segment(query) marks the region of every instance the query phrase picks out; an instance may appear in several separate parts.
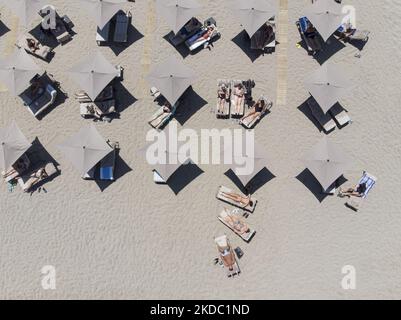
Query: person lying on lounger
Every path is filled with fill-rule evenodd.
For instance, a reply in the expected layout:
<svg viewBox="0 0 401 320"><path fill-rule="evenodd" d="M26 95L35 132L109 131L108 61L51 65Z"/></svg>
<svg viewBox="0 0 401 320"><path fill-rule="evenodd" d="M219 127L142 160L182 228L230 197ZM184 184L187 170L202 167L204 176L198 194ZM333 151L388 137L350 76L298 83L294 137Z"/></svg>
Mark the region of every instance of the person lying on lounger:
<svg viewBox="0 0 401 320"><path fill-rule="evenodd" d="M248 226L239 216L235 214L231 214L226 208L225 210L227 214L227 215L224 219L225 222L229 225L230 225L233 230L239 234L242 235L250 232L250 230Z"/></svg>
<svg viewBox="0 0 401 320"><path fill-rule="evenodd" d="M219 248L220 254L221 254L221 258L225 267L226 267L231 271L235 270L234 269L233 267L236 261L235 262L235 258L234 254L229 247L224 247L226 248Z"/></svg>
<svg viewBox="0 0 401 320"><path fill-rule="evenodd" d="M251 111L240 120L240 124L245 123L251 123L261 116L261 114L265 111L266 105L266 104L265 100L258 100L250 110Z"/></svg>
<svg viewBox="0 0 401 320"><path fill-rule="evenodd" d="M149 121L149 124L153 125L152 126L157 128L158 127L165 121L166 117L170 115L172 111L172 107L170 103L168 102L165 103L165 104L152 120Z"/></svg>
<svg viewBox="0 0 401 320"><path fill-rule="evenodd" d="M223 85L219 86L218 95L219 100L218 103L218 112L219 114L223 114L224 112L226 102L229 98L229 92L227 87L225 84L221 84Z"/></svg>
<svg viewBox="0 0 401 320"><path fill-rule="evenodd" d="M208 28L207 26L207 31L196 40L194 41L192 45L199 42L207 41L212 35L214 31L214 27L213 26L209 26Z"/></svg>
<svg viewBox="0 0 401 320"><path fill-rule="evenodd" d="M232 192L228 193L226 192L222 192L222 195L229 199L230 199L240 204L245 208L248 206L253 206L253 202L250 195L246 197L247 196L242 196L238 194Z"/></svg>
<svg viewBox="0 0 401 320"><path fill-rule="evenodd" d="M235 114L237 114L241 113L241 108L243 104L245 97L245 89L243 85L244 84L239 84L234 87L233 95L234 95L233 103L234 101L234 106Z"/></svg>
<svg viewBox="0 0 401 320"><path fill-rule="evenodd" d="M363 196L366 191L367 187L365 183L363 183L358 185L354 188L350 188L346 190L341 190L343 189L339 188L339 194L337 194L341 197L363 197Z"/></svg>
<svg viewBox="0 0 401 320"><path fill-rule="evenodd" d="M40 47L40 46L38 42L31 38L28 38L26 39L28 48L34 53L41 48Z"/></svg>

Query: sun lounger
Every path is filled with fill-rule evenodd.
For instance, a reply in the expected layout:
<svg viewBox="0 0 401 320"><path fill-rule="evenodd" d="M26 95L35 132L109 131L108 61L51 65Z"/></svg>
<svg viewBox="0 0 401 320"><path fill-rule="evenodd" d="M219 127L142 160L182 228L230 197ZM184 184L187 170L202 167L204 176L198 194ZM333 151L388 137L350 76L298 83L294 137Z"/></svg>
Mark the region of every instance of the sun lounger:
<svg viewBox="0 0 401 320"><path fill-rule="evenodd" d="M327 114L326 115L313 97L312 97L308 99L307 103L314 118L316 119L323 129L325 133L329 133L330 132L336 128L336 124L332 118Z"/></svg>
<svg viewBox="0 0 401 320"><path fill-rule="evenodd" d="M235 210L231 212L227 209L224 209L220 214L218 218L221 222L229 228L235 233L239 236L245 241L248 242L252 239L256 232L255 230L251 230L243 220L243 217L234 212L236 211ZM234 227L234 222L239 221L248 228L247 232L243 233L241 233L237 230Z"/></svg>
<svg viewBox="0 0 401 320"><path fill-rule="evenodd" d="M202 28L202 24L198 19L194 18L190 19L183 28L175 34L172 34L169 39L171 43L175 46L178 46L182 44L188 39L192 37L194 35Z"/></svg>
<svg viewBox="0 0 401 320"><path fill-rule="evenodd" d="M80 103L80 113L83 118L99 118L99 119L107 115L108 115L112 114L116 112L115 101L114 99L105 101L97 102L90 102Z"/></svg>
<svg viewBox="0 0 401 320"><path fill-rule="evenodd" d="M55 102L57 95L57 91L55 88L55 82L53 78L49 75L45 73L44 75L40 76L36 76L31 82L31 86L23 92L20 96L28 110L31 114L37 117L53 104Z"/></svg>
<svg viewBox="0 0 401 320"><path fill-rule="evenodd" d="M128 31L129 23L131 18L131 14L129 11L127 14L123 12L120 12L116 14L115 21L115 28L113 41L117 43L126 43L128 40Z"/></svg>
<svg viewBox="0 0 401 320"><path fill-rule="evenodd" d="M1 173L3 178L4 178L5 182L10 182L14 180L15 180L22 175L28 170L31 165L31 162L29 158L26 154L23 154L13 165L6 173L6 171L2 171Z"/></svg>
<svg viewBox="0 0 401 320"><path fill-rule="evenodd" d="M275 21L273 20L265 23L251 38L251 49L256 50L262 50L266 52L270 52L275 49L276 43L276 39L275 34L276 30Z"/></svg>
<svg viewBox="0 0 401 320"><path fill-rule="evenodd" d="M26 175L23 176L18 179L18 183L21 187L24 192L29 192L35 185L48 179L58 173L57 169L53 163L49 163L43 166L42 166L37 170L30 174Z"/></svg>
<svg viewBox="0 0 401 320"><path fill-rule="evenodd" d="M201 47L201 46L206 47L212 40L220 35L216 25L216 21L212 18L206 20L203 27L194 35L188 39L185 43L189 50L193 51ZM213 29L210 34L207 36L205 35L209 32L209 28Z"/></svg>
<svg viewBox="0 0 401 320"><path fill-rule="evenodd" d="M348 114L348 112L338 104L336 104L329 110L329 114L332 116L339 126L340 127L342 127L348 124L352 121Z"/></svg>
<svg viewBox="0 0 401 320"><path fill-rule="evenodd" d="M242 81L232 81L231 86L231 108L230 113L231 111L231 116L236 117L241 117L243 116L245 111L246 93L247 90ZM237 95L236 93L238 89L237 89L239 85L243 85L243 95L241 96Z"/></svg>
<svg viewBox="0 0 401 320"><path fill-rule="evenodd" d="M224 267L226 268L227 276L230 277L240 274L240 270L237 262L236 259L234 251L233 251L228 239L226 235L215 238L215 242L217 246L217 248L219 252L219 258L223 263Z"/></svg>
<svg viewBox="0 0 401 320"><path fill-rule="evenodd" d="M118 147L118 143L111 143L110 145L113 149L113 151L109 153L106 157L101 160L100 165L100 180L105 181L114 181L115 177L114 176L114 172L116 159L116 155Z"/></svg>
<svg viewBox="0 0 401 320"><path fill-rule="evenodd" d="M352 197L347 201L346 206L356 211L357 211L361 208L363 203L367 197L369 193L375 185L377 181L377 178L370 174L366 172L364 172L362 177L359 182L358 185L364 184L366 185L366 189L362 197Z"/></svg>
<svg viewBox="0 0 401 320"><path fill-rule="evenodd" d="M102 28L104 29L99 29L101 28L97 27L96 41L99 46L104 43L109 41L110 31L110 27L111 23L110 21Z"/></svg>
<svg viewBox="0 0 401 320"><path fill-rule="evenodd" d="M249 129L253 128L264 116L264 115L270 111L273 105L273 102L269 100L262 96L262 97L259 98L259 101L263 101L262 100L265 102L265 106L261 112L256 118L250 119L248 120L247 115L248 117L249 113L245 115L245 116L242 120L241 118L240 124Z"/></svg>
<svg viewBox="0 0 401 320"><path fill-rule="evenodd" d="M216 111L216 115L218 118L223 117L229 117L230 113L231 93L231 85L230 81L226 80L218 80L218 93ZM226 92L224 95L222 88L226 87ZM223 108L220 107L223 106Z"/></svg>
<svg viewBox="0 0 401 320"><path fill-rule="evenodd" d="M226 187L222 186L220 186L216 194L216 198L222 201L242 209L251 213L253 213L257 204L257 200L252 197L251 198L251 203L246 206L231 199L226 196L226 194L228 194L232 193L237 194L246 198L246 196L239 192L235 192L232 190Z"/></svg>
<svg viewBox="0 0 401 320"><path fill-rule="evenodd" d="M320 35L314 27L312 31L308 31L309 20L305 17L301 17L296 23L299 32L307 47L308 53L313 55L322 50L323 46L323 40Z"/></svg>
<svg viewBox="0 0 401 320"><path fill-rule="evenodd" d="M31 35L27 36L28 35L23 35L18 38L16 45L18 48L23 49L28 53L44 60L47 60L49 55L53 50L49 47L41 44L36 38ZM34 46L33 47L29 47L28 42L28 40L34 42Z"/></svg>
<svg viewBox="0 0 401 320"><path fill-rule="evenodd" d="M174 106L173 105L171 111L167 113L164 109L165 107L166 106L161 106L155 114L148 121L149 125L155 129L160 129L164 127L171 119L175 114L178 107L180 103L178 100Z"/></svg>

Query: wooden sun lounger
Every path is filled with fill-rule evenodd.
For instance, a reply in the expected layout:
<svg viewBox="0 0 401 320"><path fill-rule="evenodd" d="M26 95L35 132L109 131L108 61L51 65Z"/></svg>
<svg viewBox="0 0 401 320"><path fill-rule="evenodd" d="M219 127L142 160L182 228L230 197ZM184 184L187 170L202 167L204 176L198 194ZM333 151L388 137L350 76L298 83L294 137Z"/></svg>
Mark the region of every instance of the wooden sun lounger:
<svg viewBox="0 0 401 320"><path fill-rule="evenodd" d="M236 86L244 83L241 81L232 81L231 86L231 116L236 117L241 117L243 116L245 111L246 93L247 88L244 85L244 95L240 106L238 112L236 110L236 95L234 94Z"/></svg>
<svg viewBox="0 0 401 320"><path fill-rule="evenodd" d="M21 187L24 192L29 192L35 185L48 179L58 173L58 171L56 167L53 163L47 163L47 164L41 167L33 173L26 175L23 176L18 179L18 183ZM40 171L43 171L41 177L39 174Z"/></svg>
<svg viewBox="0 0 401 320"><path fill-rule="evenodd" d="M360 184L364 183L367 185L367 189L362 197L352 197L347 201L346 206L355 211L359 211L368 195L377 182L377 178L367 172L364 172L364 173L358 184Z"/></svg>
<svg viewBox="0 0 401 320"><path fill-rule="evenodd" d="M232 260L233 260L233 264L231 266L232 270L225 266L227 274L227 277L233 277L240 274L240 269L237 262L234 251L233 251L228 239L226 235L215 238L215 242L217 246L219 253L220 261L224 257L228 255L230 255ZM223 254L222 251L227 251Z"/></svg>
<svg viewBox="0 0 401 320"><path fill-rule="evenodd" d="M235 233L243 239L244 241L249 242L253 237L256 233L256 231L254 230L249 229L249 230L247 233L241 234L233 228L233 226L226 220L231 216L236 214L232 212L230 212L226 209L222 211L218 217L219 220L225 225L229 228ZM241 219L243 218L241 217L237 216Z"/></svg>
<svg viewBox="0 0 401 320"><path fill-rule="evenodd" d="M349 116L347 111L343 108L340 105L336 104L329 110L329 113L334 119L340 127L342 127L350 123L351 123L351 119Z"/></svg>
<svg viewBox="0 0 401 320"><path fill-rule="evenodd" d="M334 120L327 114L326 115L313 97L310 97L307 102L311 112L313 116L318 122L325 132L325 133L329 133L330 132L336 128L336 124Z"/></svg>
<svg viewBox="0 0 401 320"><path fill-rule="evenodd" d="M257 200L253 198L251 198L252 205L253 206L249 205L245 207L241 204L234 201L225 197L223 193L235 193L240 195L246 197L246 196L239 192L235 192L232 190L226 187L222 186L220 186L216 194L216 198L222 201L234 206L242 209L251 213L253 213L257 204Z"/></svg>
<svg viewBox="0 0 401 320"><path fill-rule="evenodd" d="M230 81L226 80L218 80L218 92L219 92L222 85L225 85L227 88L227 92L226 97L225 99L220 98L218 93L216 109L216 117L220 118L221 117L229 117L230 113L230 108L231 98L230 100L231 94L231 85ZM220 110L219 105L224 100L224 108L222 112L218 111Z"/></svg>

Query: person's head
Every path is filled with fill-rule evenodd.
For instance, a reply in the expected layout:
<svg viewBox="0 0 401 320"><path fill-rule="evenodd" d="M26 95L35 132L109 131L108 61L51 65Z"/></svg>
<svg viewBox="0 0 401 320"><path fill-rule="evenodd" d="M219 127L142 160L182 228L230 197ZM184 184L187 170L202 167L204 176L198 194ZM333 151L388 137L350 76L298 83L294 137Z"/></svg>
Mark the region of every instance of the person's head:
<svg viewBox="0 0 401 320"><path fill-rule="evenodd" d="M259 100L260 107L264 108L266 104L265 100L261 99L263 100Z"/></svg>
<svg viewBox="0 0 401 320"><path fill-rule="evenodd" d="M364 183L360 184L359 184L357 188L357 192L360 194L364 194L367 188L366 184Z"/></svg>

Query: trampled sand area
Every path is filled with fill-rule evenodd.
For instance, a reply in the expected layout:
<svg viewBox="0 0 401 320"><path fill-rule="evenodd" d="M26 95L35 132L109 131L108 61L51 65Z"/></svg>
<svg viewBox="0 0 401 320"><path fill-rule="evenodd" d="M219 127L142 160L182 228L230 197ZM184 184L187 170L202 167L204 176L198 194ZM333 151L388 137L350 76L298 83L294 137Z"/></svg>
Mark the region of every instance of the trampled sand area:
<svg viewBox="0 0 401 320"><path fill-rule="evenodd" d="M353 90L341 103L348 109L354 123L330 134L329 138L340 145L353 159L352 169L344 174L350 183L356 183L365 169L379 178L362 211L355 213L344 206L345 199L329 196L321 202L297 177L305 170L301 157L324 135L302 110L308 94L303 85L303 78L319 66L319 62L308 56L305 50L295 45L301 40L295 24L308 0L280 0L278 48L274 54L256 57L250 56L235 41L243 29L230 8L231 1L202 0L201 21L211 16L217 20L222 36L211 51L203 50L195 55L182 56L164 37L170 31L166 23L157 17L154 1L137 0L132 6L133 26L130 45L126 48L97 47L95 40L96 24L80 9L78 1L53 0L59 13L68 15L74 23L76 34L71 42L55 49L55 56L50 64L34 59L58 80L69 97L38 122L24 108L20 100L5 92L0 95L0 128L15 120L31 142L37 137L60 166L61 175L45 185L47 192L24 194L18 189L9 194L5 182L0 186L0 298L41 298L228 299L313 298L401 298L400 210L401 116L399 109L401 78L400 73L401 53L397 46L401 39L401 4L399 0L369 1L355 0L342 2L356 7L358 27L373 32L359 59L355 55L359 51L351 45L332 44L329 60L343 66L352 76ZM250 244L246 244L216 219L224 205L214 198L219 185L236 186L225 174L224 166L199 166L203 172L177 194L169 187L156 185L152 180L152 169L136 151L144 146L149 126L146 120L156 111L145 78L153 66L172 55L184 60L199 76L187 101L187 110L177 116L177 120L185 129L238 128L238 124L228 120L218 120L212 111L216 103L216 79L255 79L254 97L264 93L275 102L272 112L255 128L257 141L264 146L270 157L268 168L275 177L254 194L259 201L256 211L247 220L258 232ZM125 67L123 87L119 91L122 107L121 118L109 123L95 123L96 127L104 137L119 141L121 149L117 172L118 180L104 189L95 182L83 181L72 165L55 146L91 121L81 119L73 93L79 89L64 71L93 50L100 50L113 64ZM223 270L212 263L217 254L213 237L226 233L234 247L240 246L245 254L239 262L243 274L233 279L227 279ZM3 33L0 39L2 57L10 54L19 31L18 20L5 8L0 8ZM57 272L57 290L43 290L41 286L41 267L53 264ZM357 274L357 290L342 290L342 268L345 264L355 266Z"/></svg>

